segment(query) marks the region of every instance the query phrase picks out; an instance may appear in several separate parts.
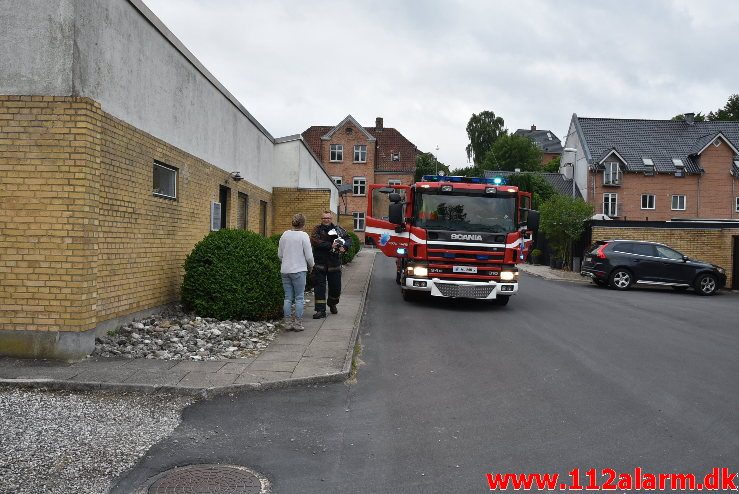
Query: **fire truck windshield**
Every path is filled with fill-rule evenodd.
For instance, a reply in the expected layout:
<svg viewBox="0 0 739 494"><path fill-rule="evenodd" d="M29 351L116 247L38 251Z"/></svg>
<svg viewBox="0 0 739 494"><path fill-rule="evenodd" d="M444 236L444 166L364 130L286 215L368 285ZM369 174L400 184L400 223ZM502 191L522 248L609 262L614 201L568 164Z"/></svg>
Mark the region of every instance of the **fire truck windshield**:
<svg viewBox="0 0 739 494"><path fill-rule="evenodd" d="M516 198L512 196L488 196L462 193L442 194L434 191L416 194L414 204L415 222L416 226L432 230L438 230L503 233L513 231L515 227Z"/></svg>

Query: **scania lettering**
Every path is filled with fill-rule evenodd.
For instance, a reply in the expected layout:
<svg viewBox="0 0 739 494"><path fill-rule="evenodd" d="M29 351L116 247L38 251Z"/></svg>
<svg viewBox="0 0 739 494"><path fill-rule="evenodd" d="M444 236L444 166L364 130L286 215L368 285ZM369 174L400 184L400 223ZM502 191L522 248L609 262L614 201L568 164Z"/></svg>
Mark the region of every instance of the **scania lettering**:
<svg viewBox="0 0 739 494"><path fill-rule="evenodd" d="M365 233L385 255L397 258L396 282L400 284L404 299L410 300L423 294L440 297L487 299L498 305L506 305L512 295L517 294L519 273L516 264L525 260L531 247L533 234L538 230L539 214L531 209L531 194L505 184L499 179L434 176L424 176L421 181L409 186L371 185L368 197L368 211Z"/></svg>

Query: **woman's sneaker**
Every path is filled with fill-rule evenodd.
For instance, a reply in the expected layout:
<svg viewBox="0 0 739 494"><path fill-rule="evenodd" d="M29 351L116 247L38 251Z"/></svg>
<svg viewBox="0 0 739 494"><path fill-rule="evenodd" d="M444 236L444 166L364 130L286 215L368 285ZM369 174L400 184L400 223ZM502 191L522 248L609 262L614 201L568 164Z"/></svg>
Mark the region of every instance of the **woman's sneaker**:
<svg viewBox="0 0 739 494"><path fill-rule="evenodd" d="M301 319L296 319L292 329L296 332L300 332L304 330L303 320Z"/></svg>
<svg viewBox="0 0 739 494"><path fill-rule="evenodd" d="M283 328L287 331L291 331L294 329L294 325L293 320L292 318L284 318L282 322Z"/></svg>

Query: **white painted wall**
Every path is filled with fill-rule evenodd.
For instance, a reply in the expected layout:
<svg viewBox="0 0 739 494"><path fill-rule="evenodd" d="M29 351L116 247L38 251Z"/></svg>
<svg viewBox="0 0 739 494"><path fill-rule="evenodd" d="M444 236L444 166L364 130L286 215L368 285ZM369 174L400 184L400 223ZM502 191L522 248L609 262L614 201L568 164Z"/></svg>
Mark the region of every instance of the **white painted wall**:
<svg viewBox="0 0 739 494"><path fill-rule="evenodd" d="M569 127L566 141L564 147L576 149L575 158L574 174L577 185L581 192L585 201L588 201L589 195L589 191L587 186L588 174L588 166L587 159L583 150L583 146L581 142L578 134L575 129L575 122L572 120ZM565 173L565 167L560 166L560 173Z"/></svg>
<svg viewBox="0 0 739 494"><path fill-rule="evenodd" d="M285 142L279 142L275 144L274 159L274 165L272 169L272 182L274 187L301 188L318 188L330 190L330 209L336 213L339 199L337 187L310 152L304 142L300 139L296 139Z"/></svg>
<svg viewBox="0 0 739 494"><path fill-rule="evenodd" d="M245 179L267 190L271 190L274 145L272 136L233 97L139 0L0 0L0 29L3 41L0 45L0 94L21 95L84 96L99 102L103 110L127 123L229 172L238 170Z"/></svg>

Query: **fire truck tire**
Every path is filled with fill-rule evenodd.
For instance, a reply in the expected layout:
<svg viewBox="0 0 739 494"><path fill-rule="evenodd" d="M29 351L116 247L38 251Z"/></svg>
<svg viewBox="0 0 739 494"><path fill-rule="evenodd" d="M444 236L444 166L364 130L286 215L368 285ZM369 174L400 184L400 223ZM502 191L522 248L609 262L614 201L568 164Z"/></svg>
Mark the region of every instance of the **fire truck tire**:
<svg viewBox="0 0 739 494"><path fill-rule="evenodd" d="M511 296L499 295L496 298L492 300L493 304L493 305L500 306L504 306L508 304L510 297Z"/></svg>
<svg viewBox="0 0 739 494"><path fill-rule="evenodd" d="M404 301L408 302L412 302L418 300L418 295L415 291L406 289L402 289L402 296Z"/></svg>
<svg viewBox="0 0 739 494"><path fill-rule="evenodd" d="M396 274L396 283L399 285L401 285L401 274L402 274L401 270L398 270Z"/></svg>

